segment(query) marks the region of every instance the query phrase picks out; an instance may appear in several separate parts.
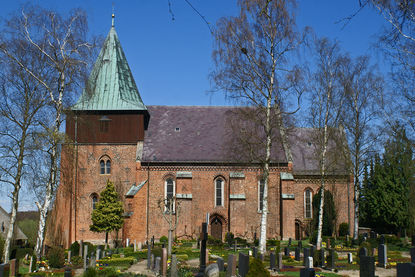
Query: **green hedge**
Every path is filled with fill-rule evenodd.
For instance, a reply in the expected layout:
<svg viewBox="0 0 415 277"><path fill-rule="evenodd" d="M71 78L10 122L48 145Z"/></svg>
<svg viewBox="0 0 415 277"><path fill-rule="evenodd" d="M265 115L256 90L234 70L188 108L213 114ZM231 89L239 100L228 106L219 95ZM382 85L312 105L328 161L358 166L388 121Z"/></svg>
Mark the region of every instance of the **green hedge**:
<svg viewBox="0 0 415 277"><path fill-rule="evenodd" d="M97 261L97 263L110 266L128 267L133 264L136 260L135 258L131 257L120 258L116 258L110 257L112 258L105 258Z"/></svg>

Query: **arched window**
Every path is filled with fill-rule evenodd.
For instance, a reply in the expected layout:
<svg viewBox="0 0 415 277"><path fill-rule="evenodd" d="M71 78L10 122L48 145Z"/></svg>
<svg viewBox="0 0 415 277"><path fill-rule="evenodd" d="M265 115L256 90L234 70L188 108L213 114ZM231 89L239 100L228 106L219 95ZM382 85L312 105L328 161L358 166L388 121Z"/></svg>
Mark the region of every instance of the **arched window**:
<svg viewBox="0 0 415 277"><path fill-rule="evenodd" d="M107 175L111 174L111 161L109 157L105 155L100 160L100 174L103 175Z"/></svg>
<svg viewBox="0 0 415 277"><path fill-rule="evenodd" d="M165 212L170 212L170 211L174 212L175 208L174 198L175 192L175 183L173 179L171 178L167 178L165 182Z"/></svg>
<svg viewBox="0 0 415 277"><path fill-rule="evenodd" d="M259 212L262 212L263 208L264 191L265 186L265 182L262 178L258 183L258 208Z"/></svg>
<svg viewBox="0 0 415 277"><path fill-rule="evenodd" d="M224 189L224 180L221 178L217 178L215 181L215 206L223 206L224 204L224 197L223 193Z"/></svg>
<svg viewBox="0 0 415 277"><path fill-rule="evenodd" d="M98 195L94 193L94 194L91 195L92 209L95 210L97 206L98 200Z"/></svg>
<svg viewBox="0 0 415 277"><path fill-rule="evenodd" d="M304 192L304 208L305 218L312 218L312 192L310 189L306 189Z"/></svg>

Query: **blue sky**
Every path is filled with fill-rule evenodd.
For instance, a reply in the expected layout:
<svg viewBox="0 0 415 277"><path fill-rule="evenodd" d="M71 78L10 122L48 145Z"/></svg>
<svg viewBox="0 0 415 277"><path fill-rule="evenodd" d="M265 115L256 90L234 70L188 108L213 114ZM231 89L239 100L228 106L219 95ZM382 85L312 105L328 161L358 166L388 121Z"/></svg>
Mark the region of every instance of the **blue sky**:
<svg viewBox="0 0 415 277"><path fill-rule="evenodd" d="M218 92L212 94L208 75L213 67L211 56L213 40L206 24L184 0L170 0L174 21L169 10L168 0L31 0L32 3L64 13L73 8L81 7L87 11L91 34L106 36L111 26L111 17L113 2L115 10L115 26L142 98L146 105L228 105L222 93ZM372 45L376 42L375 35L381 30L384 20L372 10L367 8L358 13L343 29L343 23L335 23L359 9L359 0L302 0L298 2L297 24L300 29L310 25L317 35L339 40L343 49L355 56L373 53ZM234 0L189 0L212 26L220 17L239 14ZM10 13L19 9L26 1L17 0L13 1L2 1L0 16L3 19L8 17ZM33 198L22 198L22 209L34 209ZM9 201L0 197L0 203L6 210L10 206ZM373 61L382 64L381 57L373 54Z"/></svg>

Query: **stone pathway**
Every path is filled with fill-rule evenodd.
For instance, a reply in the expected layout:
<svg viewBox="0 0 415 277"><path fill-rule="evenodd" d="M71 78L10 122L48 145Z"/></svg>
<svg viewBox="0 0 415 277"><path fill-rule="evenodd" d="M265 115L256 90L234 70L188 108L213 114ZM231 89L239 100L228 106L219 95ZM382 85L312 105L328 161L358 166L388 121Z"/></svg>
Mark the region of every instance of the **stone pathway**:
<svg viewBox="0 0 415 277"><path fill-rule="evenodd" d="M153 272L147 269L147 260L143 260L137 263L132 265L127 271L135 274L142 274L148 276L156 276Z"/></svg>

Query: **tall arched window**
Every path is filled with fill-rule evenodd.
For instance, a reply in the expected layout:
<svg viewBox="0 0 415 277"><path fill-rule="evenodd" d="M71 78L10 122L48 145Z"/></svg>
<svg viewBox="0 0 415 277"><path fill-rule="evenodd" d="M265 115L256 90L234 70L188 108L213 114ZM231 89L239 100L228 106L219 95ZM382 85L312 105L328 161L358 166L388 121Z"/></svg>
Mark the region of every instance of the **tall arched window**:
<svg viewBox="0 0 415 277"><path fill-rule="evenodd" d="M224 195L223 190L224 192L224 180L221 178L217 178L215 182L215 206L224 206Z"/></svg>
<svg viewBox="0 0 415 277"><path fill-rule="evenodd" d="M100 174L103 175L107 175L111 174L111 161L109 157L105 155L100 160Z"/></svg>
<svg viewBox="0 0 415 277"><path fill-rule="evenodd" d="M312 192L310 189L306 189L304 192L304 208L305 218L312 218Z"/></svg>
<svg viewBox="0 0 415 277"><path fill-rule="evenodd" d="M263 208L264 191L265 186L265 182L262 178L258 183L258 208L259 212L262 212Z"/></svg>
<svg viewBox="0 0 415 277"><path fill-rule="evenodd" d="M165 210L166 212L170 212L170 211L174 212L175 205L174 201L175 189L175 183L173 179L171 178L167 178L165 182Z"/></svg>
<svg viewBox="0 0 415 277"><path fill-rule="evenodd" d="M98 202L98 195L94 193L91 195L92 209L95 210Z"/></svg>

